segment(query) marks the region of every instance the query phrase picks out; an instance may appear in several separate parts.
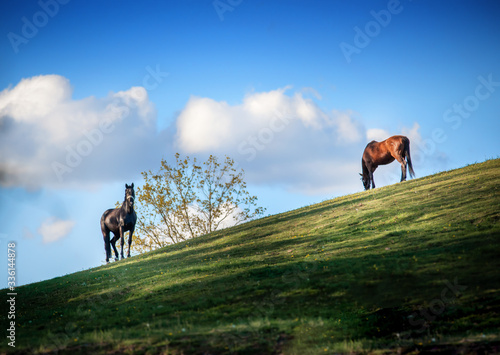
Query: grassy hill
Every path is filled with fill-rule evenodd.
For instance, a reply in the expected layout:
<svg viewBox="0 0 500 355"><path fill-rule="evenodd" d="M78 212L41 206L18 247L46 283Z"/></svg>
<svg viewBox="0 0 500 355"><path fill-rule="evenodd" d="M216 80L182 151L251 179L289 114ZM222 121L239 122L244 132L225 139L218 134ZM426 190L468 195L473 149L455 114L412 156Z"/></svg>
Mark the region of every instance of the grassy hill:
<svg viewBox="0 0 500 355"><path fill-rule="evenodd" d="M307 207L257 220L146 254L85 271L18 288L17 305L16 352L50 353L57 350L64 353L262 354L276 353L303 354L414 352L499 352L500 346L500 160L496 159L448 172L338 198ZM4 337L0 351L12 351ZM0 315L8 325L6 308Z"/></svg>

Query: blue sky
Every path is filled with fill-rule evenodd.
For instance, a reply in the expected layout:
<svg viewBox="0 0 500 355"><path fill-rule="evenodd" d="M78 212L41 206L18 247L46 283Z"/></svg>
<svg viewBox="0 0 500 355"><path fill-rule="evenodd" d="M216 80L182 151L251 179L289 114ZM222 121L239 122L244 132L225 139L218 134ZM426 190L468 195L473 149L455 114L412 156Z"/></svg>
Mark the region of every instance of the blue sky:
<svg viewBox="0 0 500 355"><path fill-rule="evenodd" d="M271 215L363 189L359 177L361 154L368 141L384 139L393 134L405 134L410 138L415 170L418 177L499 156L500 147L500 4L496 1L309 1L191 0L160 2L52 0L0 2L0 262L6 266L6 242L17 242L18 283L25 284L100 265L105 257L99 223L101 213L123 199L125 183L141 184L140 171L158 169L160 158L172 159L175 152L203 158L210 154L232 156L245 171L249 188ZM398 182L400 168L395 162L374 172L377 187Z"/></svg>

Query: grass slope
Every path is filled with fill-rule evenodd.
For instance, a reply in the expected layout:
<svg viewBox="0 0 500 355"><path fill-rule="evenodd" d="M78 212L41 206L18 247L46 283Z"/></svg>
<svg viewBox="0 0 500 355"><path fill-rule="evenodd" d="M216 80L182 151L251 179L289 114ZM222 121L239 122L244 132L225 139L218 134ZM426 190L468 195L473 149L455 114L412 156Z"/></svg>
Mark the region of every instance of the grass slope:
<svg viewBox="0 0 500 355"><path fill-rule="evenodd" d="M468 353L483 351L498 351L500 318L500 160L496 159L456 170L347 196L258 220L149 253L89 270L18 288L16 351L47 353L58 350L62 353L264 354L268 353L315 354L359 352L378 353L403 351L464 351ZM4 338L0 351L11 351ZM7 309L0 314L7 325Z"/></svg>

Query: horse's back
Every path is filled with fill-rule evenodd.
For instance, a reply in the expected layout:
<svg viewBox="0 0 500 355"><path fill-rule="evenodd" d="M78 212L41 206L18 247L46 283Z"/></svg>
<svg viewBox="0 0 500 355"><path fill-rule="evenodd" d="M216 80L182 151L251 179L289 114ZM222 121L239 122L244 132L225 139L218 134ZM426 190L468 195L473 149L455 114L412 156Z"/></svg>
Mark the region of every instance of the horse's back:
<svg viewBox="0 0 500 355"><path fill-rule="evenodd" d="M396 136L392 136L385 140L383 143L385 142L389 144L394 144L399 145L399 144L403 145L407 145L409 143L409 139L405 136L401 135L394 135Z"/></svg>
<svg viewBox="0 0 500 355"><path fill-rule="evenodd" d="M397 136L392 136L381 142L372 141L367 145L363 154L363 160L373 166L384 165L388 164L394 161L396 156L398 156L398 152L400 148L407 144L408 138L404 136L400 135L395 135Z"/></svg>
<svg viewBox="0 0 500 355"><path fill-rule="evenodd" d="M101 218L101 222L105 220L106 218L114 209L109 209L107 210L102 214Z"/></svg>

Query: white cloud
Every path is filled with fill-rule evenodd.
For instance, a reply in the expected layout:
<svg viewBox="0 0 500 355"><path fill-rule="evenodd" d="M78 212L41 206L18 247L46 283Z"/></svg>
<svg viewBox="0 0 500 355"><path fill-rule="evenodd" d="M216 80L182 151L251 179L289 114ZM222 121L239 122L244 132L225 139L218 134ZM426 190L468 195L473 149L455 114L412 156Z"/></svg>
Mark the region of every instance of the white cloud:
<svg viewBox="0 0 500 355"><path fill-rule="evenodd" d="M401 133L403 135L404 135L408 137L411 143L409 144L413 145L418 146L422 144L422 138L420 132L419 133L420 125L416 122L415 121L413 125L411 128L403 127Z"/></svg>
<svg viewBox="0 0 500 355"><path fill-rule="evenodd" d="M298 124L305 129L322 129L328 127L338 130L341 136L350 134L348 140L356 140L360 138L350 120L350 112L344 113L335 111L330 115L324 112L310 99L304 98L300 92L290 97L284 93L290 88L286 87L274 91L250 94L244 98L242 104L232 106L224 102L218 102L209 98L192 97L180 114L177 120L177 145L186 152L193 153L235 147L243 141L250 135L262 133L262 130L279 130L282 124Z"/></svg>
<svg viewBox="0 0 500 355"><path fill-rule="evenodd" d="M133 87L128 90L110 94L103 98L89 97L79 100L72 99L72 88L66 78L56 75L44 75L21 80L15 87L10 87L0 92L0 184L4 186L21 186L31 188L37 188L42 186L61 187L74 183L84 184L116 179L124 180L137 176L146 159L154 157L157 162L161 155L157 148L156 114L145 89L141 87Z"/></svg>
<svg viewBox="0 0 500 355"><path fill-rule="evenodd" d="M231 138L231 132L235 129L234 124L236 123L232 118L238 116L240 109L230 107L226 102L217 102L208 98L202 98L192 97L189 101L177 120L178 144L184 151L191 152L198 152L213 149L217 149L219 145Z"/></svg>
<svg viewBox="0 0 500 355"><path fill-rule="evenodd" d="M389 132L383 129L375 128L371 128L366 131L366 135L368 143L369 142L373 141L377 141L379 142L384 140L390 137L391 136Z"/></svg>
<svg viewBox="0 0 500 355"><path fill-rule="evenodd" d="M361 141L362 137L363 128L361 124L353 118L354 112L350 111L340 112L342 111L332 110L332 124L337 127L337 138L338 142L343 143L355 143Z"/></svg>
<svg viewBox="0 0 500 355"><path fill-rule="evenodd" d="M45 220L38 229L38 233L42 236L44 244L51 243L61 239L65 237L70 233L74 226L76 222L69 220L62 220L52 217Z"/></svg>
<svg viewBox="0 0 500 355"><path fill-rule="evenodd" d="M349 191L359 184L360 159L367 141L388 136L385 130L374 128L367 130L353 110L322 110L316 101L322 98L312 87L293 92L290 86L266 92L254 92L243 97L241 103L234 105L204 97L191 97L176 119L175 127L168 131L158 132L156 126L156 113L144 87L135 87L99 98L91 96L78 100L72 98L73 91L68 79L57 75L45 75L24 79L16 85L0 92L0 186L19 186L27 188L80 186L113 181L132 181L144 170L156 168L162 156L169 156L173 148L187 154L225 154L234 158L246 172L247 182L283 185L294 191L312 194ZM420 140L418 124L405 131L412 141L412 147Z"/></svg>

